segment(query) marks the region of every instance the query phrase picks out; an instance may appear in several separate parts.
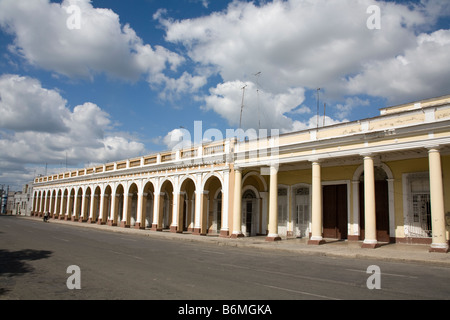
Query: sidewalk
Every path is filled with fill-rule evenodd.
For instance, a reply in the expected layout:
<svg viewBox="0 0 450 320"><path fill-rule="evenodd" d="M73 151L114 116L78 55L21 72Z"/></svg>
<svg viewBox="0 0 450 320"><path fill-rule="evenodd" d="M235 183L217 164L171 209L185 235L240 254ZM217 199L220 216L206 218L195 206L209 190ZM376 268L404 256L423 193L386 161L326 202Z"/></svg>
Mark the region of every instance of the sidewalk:
<svg viewBox="0 0 450 320"><path fill-rule="evenodd" d="M429 245L423 245L401 244L395 243L383 245L375 249L361 249L362 242L337 241L332 239L328 240L327 243L319 246L307 245L307 239L287 239L275 242L271 242L265 241L265 236L247 237L237 239L223 238L216 236L203 236L193 235L186 232L182 234L167 232L159 232L129 228L114 227L110 226L67 221L50 219L50 223L59 224L63 224L75 227L92 228L105 231L146 236L162 239L178 240L183 241L196 241L218 245L250 248L254 249L284 251L300 254L319 255L332 257L359 258L389 261L394 262L417 263L422 263L439 266L450 267L450 253L429 253ZM32 217L21 217L36 220L42 220L42 218Z"/></svg>

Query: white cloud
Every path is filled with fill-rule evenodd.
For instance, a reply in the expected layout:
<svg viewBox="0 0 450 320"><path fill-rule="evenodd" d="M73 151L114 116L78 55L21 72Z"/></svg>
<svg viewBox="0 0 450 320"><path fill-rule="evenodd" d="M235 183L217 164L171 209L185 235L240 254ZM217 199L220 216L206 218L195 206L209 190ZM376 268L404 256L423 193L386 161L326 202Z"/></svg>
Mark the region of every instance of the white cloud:
<svg viewBox="0 0 450 320"><path fill-rule="evenodd" d="M32 164L36 165L48 163L54 165L65 163L67 157L70 165L82 166L87 162L100 163L142 155L145 151L144 144L125 137L121 133L112 131L110 116L98 106L89 102L76 106L72 111L66 107L66 102L56 90L45 89L38 80L28 77L21 77L17 75L3 75L0 79L0 95L2 99L0 103L0 114L4 115L0 119L0 172L9 172L13 169L17 171L23 170L27 171L26 166ZM6 179L3 173L0 178Z"/></svg>
<svg viewBox="0 0 450 320"><path fill-rule="evenodd" d="M384 98L389 101L410 100L411 96L423 98L448 93L449 79L448 30L441 30L429 34L424 32L431 29L441 16L449 15L449 5L437 0L424 0L419 3L407 4L370 0L288 0L256 3L257 2L232 1L224 11L193 19L177 20L166 18L164 11L155 16L166 30L166 41L185 46L189 57L201 67L212 69L222 78L224 83L210 89L210 95L205 97L206 109L215 111L234 125L239 121L240 92L239 83L255 82L254 73L262 70L261 81L264 92L269 98L286 93L286 89L304 91L322 88L330 99L341 108L345 105L347 96L362 94ZM379 5L381 14L381 30L371 30L367 28L367 8L372 5ZM270 126L289 129L293 122L283 110L272 109ZM294 110L298 102L294 100L287 109ZM256 128L254 112L252 122L247 124Z"/></svg>
<svg viewBox="0 0 450 320"><path fill-rule="evenodd" d="M417 42L415 47L408 49L401 55L391 58L367 63L361 73L349 79L346 85L350 94L359 94L364 93L376 96L385 96L393 103L398 103L402 101L419 99L447 94L450 87L450 54L450 30L440 30L429 34L420 34L417 38Z"/></svg>
<svg viewBox="0 0 450 320"><path fill-rule="evenodd" d="M152 46L144 43L129 24L122 25L119 16L110 9L94 8L90 0L79 0L75 2L68 0L64 0L61 4L51 3L47 0L1 0L0 5L0 25L15 37L14 44L10 45L10 51L20 56L31 65L72 78L83 78L93 80L97 74L104 73L111 77L133 81L138 80L142 77L149 79L161 77L165 77L170 86L169 78L163 74L167 71L174 72L186 61L184 57L161 46ZM79 29L68 28L67 21L71 16L66 10L72 3L80 7L81 24ZM199 84L196 81L192 87Z"/></svg>
<svg viewBox="0 0 450 320"><path fill-rule="evenodd" d="M258 130L259 128L270 129L278 129L283 132L292 130L293 121L285 115L293 110L304 101L304 90L301 88L290 89L282 93L275 94L259 89L257 85L252 82L243 83L239 81L230 81L218 85L214 88L210 88L210 95L205 97L205 110L213 110L227 120L230 126L239 127L241 120L241 113L242 99L244 95L244 107L242 110L242 128L252 128ZM243 87L246 86L244 92Z"/></svg>
<svg viewBox="0 0 450 320"><path fill-rule="evenodd" d="M190 132L186 129L182 128L178 128L171 131L163 138L163 142L167 147L170 150L174 150L183 149L183 148L192 146L192 138Z"/></svg>

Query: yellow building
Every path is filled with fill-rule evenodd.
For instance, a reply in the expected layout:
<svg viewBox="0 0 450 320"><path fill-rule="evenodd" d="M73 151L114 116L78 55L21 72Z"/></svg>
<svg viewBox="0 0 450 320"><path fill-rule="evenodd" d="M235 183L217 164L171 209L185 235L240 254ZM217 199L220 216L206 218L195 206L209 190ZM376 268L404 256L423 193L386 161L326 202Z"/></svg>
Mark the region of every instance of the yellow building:
<svg viewBox="0 0 450 320"><path fill-rule="evenodd" d="M362 247L373 248L383 242L428 243L431 251L448 252L450 209L450 95L382 109L378 117L285 134L260 135L257 139L242 139L231 138L179 150L175 150L39 178L34 181L33 211L36 216L50 211L54 218L123 227L150 228L155 231L190 232L200 235L213 234L234 238L263 235L270 241L280 240L292 237L307 237L311 245L323 244L325 239L345 239L349 241L362 241Z"/></svg>

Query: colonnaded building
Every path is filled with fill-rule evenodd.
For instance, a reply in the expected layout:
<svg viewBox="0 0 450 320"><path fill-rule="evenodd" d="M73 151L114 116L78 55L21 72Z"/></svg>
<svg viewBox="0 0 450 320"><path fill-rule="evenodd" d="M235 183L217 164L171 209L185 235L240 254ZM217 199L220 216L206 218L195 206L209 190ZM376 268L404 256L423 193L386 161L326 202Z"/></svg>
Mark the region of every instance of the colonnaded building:
<svg viewBox="0 0 450 320"><path fill-rule="evenodd" d="M90 223L106 224L112 227L127 227L203 235L213 234L223 237L235 238L262 235L268 240L279 240L295 237L306 237L311 245L323 244L325 239L343 239L362 242L362 247L374 248L381 243L390 242L430 244L430 251L448 252L450 209L450 95L382 109L378 117L285 134L260 136L256 139L225 139L184 149L174 150L35 179L33 187L33 214L40 216L49 211L53 218Z"/></svg>

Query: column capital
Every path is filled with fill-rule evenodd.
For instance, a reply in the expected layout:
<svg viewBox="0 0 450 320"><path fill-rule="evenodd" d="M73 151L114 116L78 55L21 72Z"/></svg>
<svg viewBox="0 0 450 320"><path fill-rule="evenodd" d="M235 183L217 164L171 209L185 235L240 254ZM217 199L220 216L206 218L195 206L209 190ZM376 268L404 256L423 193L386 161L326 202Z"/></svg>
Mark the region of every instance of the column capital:
<svg viewBox="0 0 450 320"><path fill-rule="evenodd" d="M440 152L441 146L437 145L430 145L432 146L427 146L426 148L428 151L428 153L439 152Z"/></svg>
<svg viewBox="0 0 450 320"><path fill-rule="evenodd" d="M376 155L375 153L369 152L362 152L361 154L360 152L360 156L364 158L371 158L373 159Z"/></svg>
<svg viewBox="0 0 450 320"><path fill-rule="evenodd" d="M317 163L315 164L319 164L324 161L322 160L324 159L322 159L318 157L313 157L309 159L309 163L310 161L312 164Z"/></svg>

